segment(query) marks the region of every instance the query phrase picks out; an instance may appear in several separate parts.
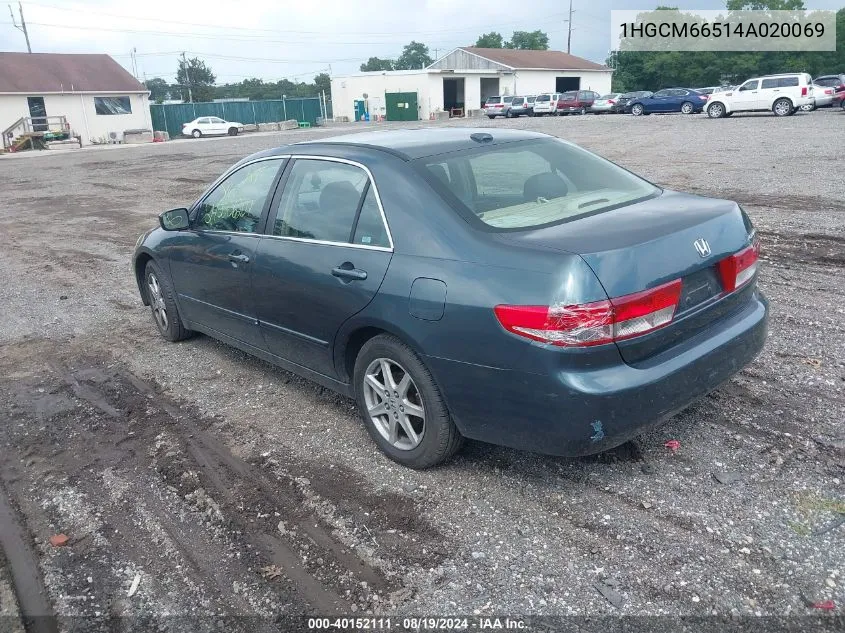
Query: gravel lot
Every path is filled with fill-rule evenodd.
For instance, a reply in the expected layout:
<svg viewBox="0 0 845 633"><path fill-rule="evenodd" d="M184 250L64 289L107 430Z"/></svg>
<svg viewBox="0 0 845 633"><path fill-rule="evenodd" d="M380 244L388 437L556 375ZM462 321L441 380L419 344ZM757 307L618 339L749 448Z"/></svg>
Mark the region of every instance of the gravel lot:
<svg viewBox="0 0 845 633"><path fill-rule="evenodd" d="M159 339L148 310L141 305L129 263L134 242L161 210L186 204L231 163L257 150L328 134L318 130L1 158L0 257L0 545L0 615L10 612L8 560L23 613L59 616L60 630L119 630L110 619L168 630L295 630L283 617L303 613L722 616L756 627L745 616L799 616L802 630L842 628L845 597L845 207L843 199L845 115L837 109L779 119L764 114L713 121L701 116L597 116L465 122L469 125L527 128L564 136L666 187L737 200L750 213L763 238L762 288L771 300L770 340L761 356L726 385L637 441L598 457L568 460L470 442L451 465L418 473L397 466L377 452L354 412L353 402L202 336L174 345ZM50 620L35 620L27 630L57 630ZM48 540L62 532L69 544L55 548ZM360 123L332 127L335 133L358 131ZM25 543L27 552L12 558L14 543ZM663 446L671 438L681 442L677 453Z"/></svg>

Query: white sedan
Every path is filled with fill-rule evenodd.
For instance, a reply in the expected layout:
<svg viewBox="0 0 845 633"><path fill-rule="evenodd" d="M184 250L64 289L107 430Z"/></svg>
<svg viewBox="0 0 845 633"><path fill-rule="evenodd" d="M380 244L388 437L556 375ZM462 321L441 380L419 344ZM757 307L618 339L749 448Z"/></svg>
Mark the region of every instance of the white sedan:
<svg viewBox="0 0 845 633"><path fill-rule="evenodd" d="M244 131L244 124L237 122L230 122L214 116L197 117L192 121L183 124L182 134L186 136L192 136L195 138L199 138L203 136L220 135L227 135L234 136Z"/></svg>

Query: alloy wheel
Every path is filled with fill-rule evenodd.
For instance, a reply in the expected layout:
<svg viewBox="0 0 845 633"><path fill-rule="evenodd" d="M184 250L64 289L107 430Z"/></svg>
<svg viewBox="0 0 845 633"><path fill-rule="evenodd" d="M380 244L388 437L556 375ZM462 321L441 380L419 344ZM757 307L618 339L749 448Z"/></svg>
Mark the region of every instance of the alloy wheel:
<svg viewBox="0 0 845 633"><path fill-rule="evenodd" d="M681 111L684 114L691 114L693 110L693 108L692 104L688 103L684 103L682 106Z"/></svg>
<svg viewBox="0 0 845 633"><path fill-rule="evenodd" d="M708 115L712 118L719 118L723 115L724 111L722 105L717 103L712 105L708 108Z"/></svg>
<svg viewBox="0 0 845 633"><path fill-rule="evenodd" d="M154 316L158 326L163 330L168 329L168 318L166 306L161 285L155 274L151 272L148 275L148 282L149 296Z"/></svg>
<svg viewBox="0 0 845 633"><path fill-rule="evenodd" d="M394 447L401 450L411 450L419 446L425 432L425 413L421 396L417 387L407 370L394 360L383 358L377 358L370 363L364 375L363 389L367 413L380 435Z"/></svg>
<svg viewBox="0 0 845 633"><path fill-rule="evenodd" d="M776 114L780 116L784 116L788 114L791 110L791 105L786 99L782 99L775 103L774 109Z"/></svg>

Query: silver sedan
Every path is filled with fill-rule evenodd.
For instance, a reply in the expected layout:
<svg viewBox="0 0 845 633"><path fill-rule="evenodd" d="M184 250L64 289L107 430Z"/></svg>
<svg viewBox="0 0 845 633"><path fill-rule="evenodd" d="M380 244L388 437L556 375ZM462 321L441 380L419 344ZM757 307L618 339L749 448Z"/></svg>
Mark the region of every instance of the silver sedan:
<svg viewBox="0 0 845 633"><path fill-rule="evenodd" d="M617 101L621 94L622 93L611 93L602 96L594 101L588 111L595 114L604 113L616 112L615 106Z"/></svg>

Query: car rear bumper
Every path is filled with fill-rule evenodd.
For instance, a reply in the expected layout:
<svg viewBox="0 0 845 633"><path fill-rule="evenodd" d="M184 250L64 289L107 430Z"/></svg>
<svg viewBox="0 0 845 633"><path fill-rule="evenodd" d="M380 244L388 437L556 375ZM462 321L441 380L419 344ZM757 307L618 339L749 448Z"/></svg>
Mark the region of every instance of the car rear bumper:
<svg viewBox="0 0 845 633"><path fill-rule="evenodd" d="M566 456L594 454L619 445L663 421L726 381L754 359L763 347L767 335L768 301L756 290L753 297L736 312L723 318L705 333L684 343L666 359L659 357L637 367L622 362L592 370L538 374L506 370L429 357L426 361L441 387L456 424L465 437L542 453ZM554 348L549 354L562 352Z"/></svg>

